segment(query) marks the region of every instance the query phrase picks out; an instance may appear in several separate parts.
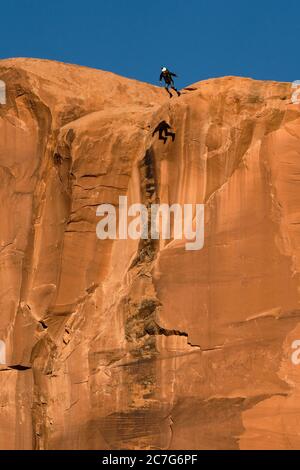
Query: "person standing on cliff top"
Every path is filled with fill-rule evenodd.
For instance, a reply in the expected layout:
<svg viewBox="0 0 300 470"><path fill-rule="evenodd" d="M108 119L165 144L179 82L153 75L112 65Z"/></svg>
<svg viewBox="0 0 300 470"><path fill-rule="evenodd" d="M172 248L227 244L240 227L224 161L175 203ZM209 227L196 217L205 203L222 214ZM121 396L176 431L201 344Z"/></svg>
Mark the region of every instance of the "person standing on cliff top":
<svg viewBox="0 0 300 470"><path fill-rule="evenodd" d="M160 83L163 79L165 83L165 88L171 99L173 95L172 94L169 90L169 87L175 91L179 97L181 93L175 88L173 77L177 77L178 76L174 73L170 72L165 66L161 67L160 81Z"/></svg>

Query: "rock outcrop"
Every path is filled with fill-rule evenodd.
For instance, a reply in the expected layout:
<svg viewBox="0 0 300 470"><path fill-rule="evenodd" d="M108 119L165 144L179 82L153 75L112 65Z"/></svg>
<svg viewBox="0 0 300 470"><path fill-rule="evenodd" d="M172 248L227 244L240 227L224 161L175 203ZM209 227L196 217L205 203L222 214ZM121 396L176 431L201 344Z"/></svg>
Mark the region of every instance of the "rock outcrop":
<svg viewBox="0 0 300 470"><path fill-rule="evenodd" d="M170 100L164 90L105 72L54 62L29 59L0 60L0 79L6 84L6 103L0 104L1 223L0 228L0 339L5 346L5 364L0 366L0 449L211 449L300 448L299 420L300 368L291 361L293 341L300 339L300 152L300 106L291 102L291 84L227 77L199 82L183 91L182 97ZM205 203L205 242L202 251L186 251L183 240L98 240L96 208L103 203L118 204L119 195L127 195L130 203ZM176 137L161 141L153 131L162 120L170 124Z"/></svg>

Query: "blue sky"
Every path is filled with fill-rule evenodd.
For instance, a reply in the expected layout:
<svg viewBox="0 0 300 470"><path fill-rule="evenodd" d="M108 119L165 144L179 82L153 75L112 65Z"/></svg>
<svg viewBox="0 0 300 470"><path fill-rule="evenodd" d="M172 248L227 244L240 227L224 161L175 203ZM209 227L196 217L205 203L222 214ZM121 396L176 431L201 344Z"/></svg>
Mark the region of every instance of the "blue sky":
<svg viewBox="0 0 300 470"><path fill-rule="evenodd" d="M292 81L300 79L299 37L300 27L300 0L279 1L273 0L173 0L169 2L162 0L50 0L9 0L1 3L0 58L15 57L33 57L53 59L112 71L122 75L157 84L161 64L179 73L178 86L183 87L196 81L218 76L231 75L247 76L259 79L269 79L283 81Z"/></svg>

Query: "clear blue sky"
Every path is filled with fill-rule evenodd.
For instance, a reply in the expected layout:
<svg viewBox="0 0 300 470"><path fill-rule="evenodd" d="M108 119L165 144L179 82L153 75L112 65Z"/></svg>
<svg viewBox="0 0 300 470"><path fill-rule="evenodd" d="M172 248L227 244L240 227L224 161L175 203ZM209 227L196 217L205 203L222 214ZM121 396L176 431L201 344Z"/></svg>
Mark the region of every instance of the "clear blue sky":
<svg viewBox="0 0 300 470"><path fill-rule="evenodd" d="M273 0L171 0L83 0L8 0L1 2L0 57L33 57L53 59L112 71L122 75L157 84L161 65L166 65L180 76L177 83L181 87L209 77L229 75L249 76L254 78L284 81L300 80L300 0L279 1Z"/></svg>

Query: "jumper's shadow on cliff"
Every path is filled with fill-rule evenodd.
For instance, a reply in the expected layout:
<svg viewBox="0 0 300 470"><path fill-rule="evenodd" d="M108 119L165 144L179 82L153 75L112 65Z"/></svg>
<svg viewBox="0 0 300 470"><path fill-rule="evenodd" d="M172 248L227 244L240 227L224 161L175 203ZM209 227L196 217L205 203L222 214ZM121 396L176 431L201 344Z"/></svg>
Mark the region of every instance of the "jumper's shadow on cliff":
<svg viewBox="0 0 300 470"><path fill-rule="evenodd" d="M159 140L163 140L165 145L166 141L167 142L168 137L171 137L173 142L174 142L176 134L172 131L170 131L171 127L166 121L161 121L154 130L152 134L153 138L158 131L159 136Z"/></svg>

